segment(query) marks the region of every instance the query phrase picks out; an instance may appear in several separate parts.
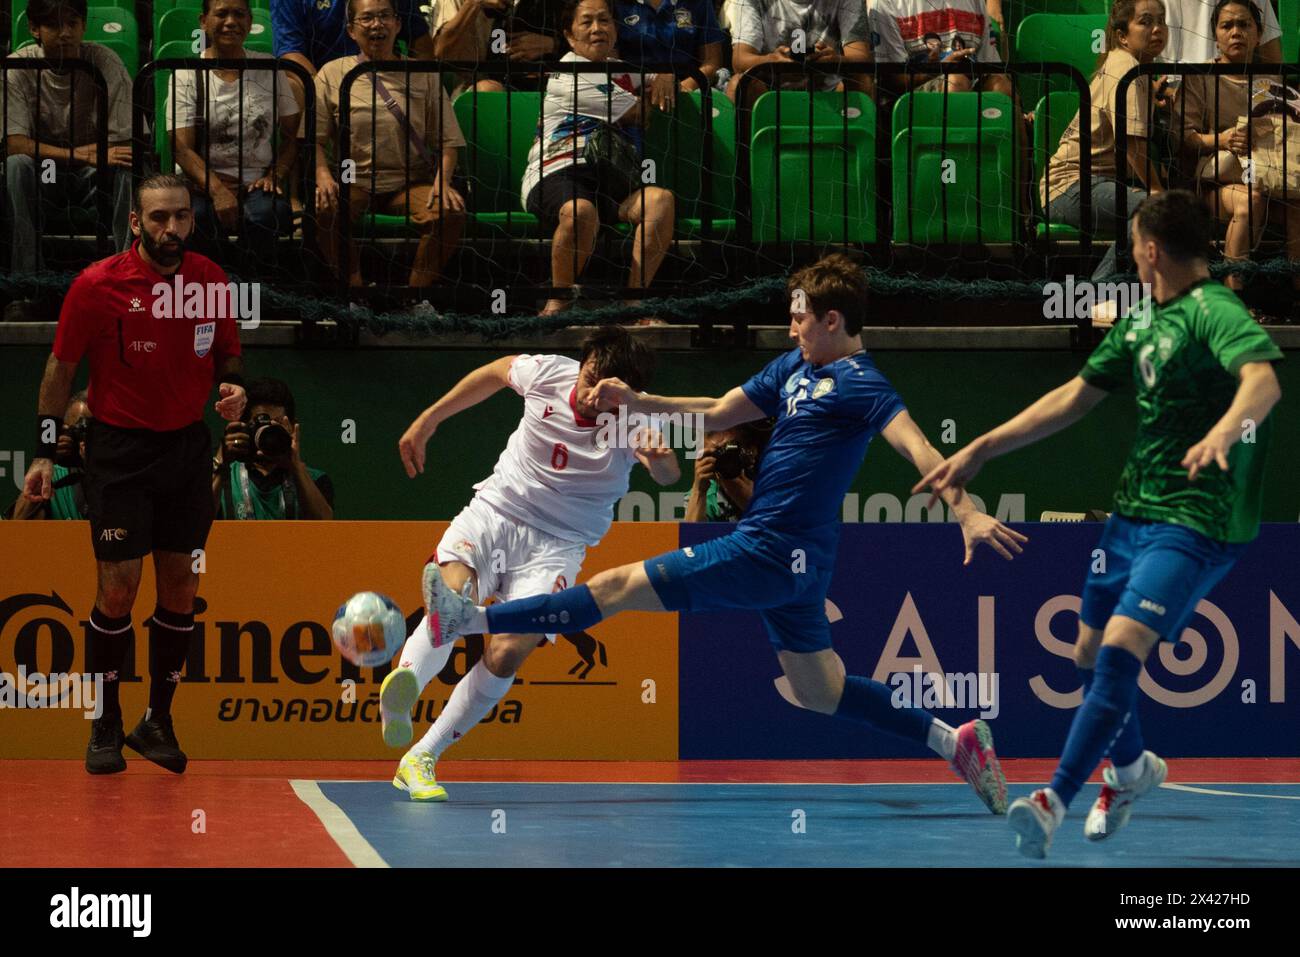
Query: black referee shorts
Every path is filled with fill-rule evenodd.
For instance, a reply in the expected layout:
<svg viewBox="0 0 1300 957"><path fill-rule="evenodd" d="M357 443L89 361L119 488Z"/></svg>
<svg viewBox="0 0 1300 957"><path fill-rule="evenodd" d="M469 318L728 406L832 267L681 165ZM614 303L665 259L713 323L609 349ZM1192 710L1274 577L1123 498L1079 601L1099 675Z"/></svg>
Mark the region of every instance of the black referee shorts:
<svg viewBox="0 0 1300 957"><path fill-rule="evenodd" d="M139 558L155 550L189 553L204 546L214 517L210 436L206 424L201 420L179 430L165 432L120 428L92 419L86 436L85 490L95 557L102 561L123 561Z"/></svg>

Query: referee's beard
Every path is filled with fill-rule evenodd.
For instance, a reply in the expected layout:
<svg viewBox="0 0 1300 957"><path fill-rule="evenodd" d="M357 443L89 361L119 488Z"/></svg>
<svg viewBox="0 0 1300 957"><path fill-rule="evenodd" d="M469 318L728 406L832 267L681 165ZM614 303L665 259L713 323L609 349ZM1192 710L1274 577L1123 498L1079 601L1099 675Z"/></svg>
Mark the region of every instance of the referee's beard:
<svg viewBox="0 0 1300 957"><path fill-rule="evenodd" d="M172 232L165 233L161 239L155 240L147 230L141 230L140 236L142 245L144 250L151 260L160 266L168 268L178 265L182 260L185 252L186 240Z"/></svg>

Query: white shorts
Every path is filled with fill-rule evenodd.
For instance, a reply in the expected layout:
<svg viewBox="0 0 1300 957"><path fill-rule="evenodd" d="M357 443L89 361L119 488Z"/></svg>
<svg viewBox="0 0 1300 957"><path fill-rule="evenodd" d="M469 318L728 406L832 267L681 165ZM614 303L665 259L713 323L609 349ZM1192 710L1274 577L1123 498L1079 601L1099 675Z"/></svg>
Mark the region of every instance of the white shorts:
<svg viewBox="0 0 1300 957"><path fill-rule="evenodd" d="M478 583L478 601L483 604L490 598L509 600L558 591L575 583L585 557L586 545L569 542L503 515L476 497L455 518L437 545L436 557L439 564L456 560L475 570ZM545 637L553 643L557 635L549 634Z"/></svg>

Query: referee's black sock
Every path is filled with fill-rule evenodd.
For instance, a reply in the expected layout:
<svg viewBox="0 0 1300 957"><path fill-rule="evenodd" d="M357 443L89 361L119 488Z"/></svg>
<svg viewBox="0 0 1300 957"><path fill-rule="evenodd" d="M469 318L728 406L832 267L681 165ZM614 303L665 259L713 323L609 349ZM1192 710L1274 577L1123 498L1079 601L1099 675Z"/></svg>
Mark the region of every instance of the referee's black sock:
<svg viewBox="0 0 1300 957"><path fill-rule="evenodd" d="M149 655L150 682L149 701L149 717L169 716L172 702L188 652L189 642L194 626L194 612L181 613L168 610L158 605L149 621L150 638Z"/></svg>
<svg viewBox="0 0 1300 957"><path fill-rule="evenodd" d="M130 614L117 618L110 618L96 606L91 611L86 657L87 669L90 675L103 675L102 696L102 716L121 718L121 711L119 696L119 674L129 646L134 636Z"/></svg>

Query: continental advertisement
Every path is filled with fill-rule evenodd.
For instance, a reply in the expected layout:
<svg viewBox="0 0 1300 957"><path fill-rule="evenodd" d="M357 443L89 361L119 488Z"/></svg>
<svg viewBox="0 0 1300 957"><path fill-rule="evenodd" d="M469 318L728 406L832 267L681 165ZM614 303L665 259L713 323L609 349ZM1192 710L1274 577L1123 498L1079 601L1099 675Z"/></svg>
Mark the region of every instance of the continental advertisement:
<svg viewBox="0 0 1300 957"><path fill-rule="evenodd" d="M372 590L388 594L406 614L408 634L421 618L420 572L447 522L217 522L195 566L200 573L195 631L172 711L179 740L192 759L352 759L392 757L380 739L379 688L388 668L359 669L343 661L331 641L329 627L337 607L354 592ZM677 620L671 615L628 614L584 632L566 634L530 655L510 693L454 751L455 758L664 760L678 757ZM85 638L97 580L87 524L79 522L0 522L0 758L82 758L97 697L94 679L85 674ZM600 545L589 550L580 581L598 571L677 547L678 529L672 524L615 525ZM149 619L156 593L148 559L134 610L135 648L120 679L124 720L129 731L147 704ZM424 693L415 716L416 736L422 734L445 706L454 685L483 655L484 638L468 635Z"/></svg>

